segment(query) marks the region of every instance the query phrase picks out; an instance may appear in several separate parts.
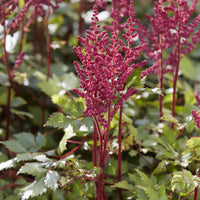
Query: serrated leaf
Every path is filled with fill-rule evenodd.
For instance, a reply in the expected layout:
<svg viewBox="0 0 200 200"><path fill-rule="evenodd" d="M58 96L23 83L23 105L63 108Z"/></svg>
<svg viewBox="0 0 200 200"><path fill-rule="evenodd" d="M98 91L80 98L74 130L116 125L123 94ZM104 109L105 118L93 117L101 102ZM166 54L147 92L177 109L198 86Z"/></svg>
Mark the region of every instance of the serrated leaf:
<svg viewBox="0 0 200 200"><path fill-rule="evenodd" d="M48 171L47 173L44 181L47 188L49 188L54 191L58 188L58 183L57 183L60 178L60 175L55 171Z"/></svg>
<svg viewBox="0 0 200 200"><path fill-rule="evenodd" d="M19 169L18 174L28 174L33 176L40 177L46 173L47 171L48 170L42 167L44 166L40 163L27 163Z"/></svg>
<svg viewBox="0 0 200 200"><path fill-rule="evenodd" d="M28 149L31 148L37 148L37 144L36 144L34 136L30 133L22 132L24 133L20 133L13 136L22 144L22 145Z"/></svg>
<svg viewBox="0 0 200 200"><path fill-rule="evenodd" d="M27 149L17 140L12 139L14 140L10 140L3 142L2 142L6 147L7 148L12 151L16 153L23 153L27 152Z"/></svg>
<svg viewBox="0 0 200 200"><path fill-rule="evenodd" d="M83 102L80 100L76 100L78 101L69 101L62 106L64 112L70 116L71 117L77 118L83 116L83 111L85 110Z"/></svg>
<svg viewBox="0 0 200 200"><path fill-rule="evenodd" d="M149 198L149 200L161 199L160 198L158 192L152 187L142 187L146 194Z"/></svg>
<svg viewBox="0 0 200 200"><path fill-rule="evenodd" d="M177 125L178 124L179 124L178 120L172 116L173 115L167 114L165 113L161 119L165 121L171 122Z"/></svg>
<svg viewBox="0 0 200 200"><path fill-rule="evenodd" d="M33 156L33 158L38 161L41 162L45 163L46 162L50 162L48 163L54 162L52 160L45 155L40 153L35 153L31 155Z"/></svg>
<svg viewBox="0 0 200 200"><path fill-rule="evenodd" d="M46 81L38 83L38 87L42 90L42 93L43 91L46 95L51 96L55 94L58 94L62 89L62 87L59 87L57 83L51 79L48 81Z"/></svg>
<svg viewBox="0 0 200 200"><path fill-rule="evenodd" d="M66 95L61 95L55 94L54 96L53 94L51 98L53 103L55 104L59 104L60 105L61 104L62 105L66 103L67 103L68 99Z"/></svg>
<svg viewBox="0 0 200 200"><path fill-rule="evenodd" d="M164 182L163 182L160 188L160 200L168 200L168 198L166 194L166 191Z"/></svg>
<svg viewBox="0 0 200 200"><path fill-rule="evenodd" d="M36 141L37 145L39 145L41 148L43 145L43 143L45 139L44 135L42 135L42 134L38 132L36 137Z"/></svg>
<svg viewBox="0 0 200 200"><path fill-rule="evenodd" d="M47 189L45 186L44 181L44 177L40 179L36 181L35 181L29 185L21 189L20 188L20 192L19 195L21 196L21 200L25 200L30 198L31 197L35 197L44 193L48 190Z"/></svg>
<svg viewBox="0 0 200 200"><path fill-rule="evenodd" d="M151 187L153 187L153 185L149 177L144 173L136 169L136 170L144 184L144 186Z"/></svg>
<svg viewBox="0 0 200 200"><path fill-rule="evenodd" d="M45 124L44 126L50 126L56 128L60 128L60 129L68 127L68 126L71 122L72 120L64 115L63 113L54 113L54 115L53 113Z"/></svg>
<svg viewBox="0 0 200 200"><path fill-rule="evenodd" d="M163 160L160 162L159 163L155 169L154 170L152 174L154 175L158 174L163 173L166 171L166 166L171 162L164 160Z"/></svg>
<svg viewBox="0 0 200 200"><path fill-rule="evenodd" d="M192 149L198 147L200 147L200 137L191 137L188 141L187 139L186 145L187 147Z"/></svg>
<svg viewBox="0 0 200 200"><path fill-rule="evenodd" d="M9 169L13 167L14 167L17 162L17 159L15 158L8 160L4 162L0 163L0 171L7 169Z"/></svg>
<svg viewBox="0 0 200 200"><path fill-rule="evenodd" d="M131 191L133 191L133 187L126 181L123 181L116 183L110 187L114 187L124 189Z"/></svg>
<svg viewBox="0 0 200 200"><path fill-rule="evenodd" d="M64 131L65 131L65 133L59 144L58 151L59 154L61 154L67 149L66 146L67 140L71 138L76 135L73 130L73 128L70 124Z"/></svg>
<svg viewBox="0 0 200 200"><path fill-rule="evenodd" d="M143 189L137 188L137 200L149 200L149 199L145 193Z"/></svg>
<svg viewBox="0 0 200 200"><path fill-rule="evenodd" d="M71 90L78 86L79 81L77 77L78 76L73 75L75 74L71 72L69 73L68 73L61 77L63 79L61 84L62 84L63 89L67 90Z"/></svg>
<svg viewBox="0 0 200 200"><path fill-rule="evenodd" d="M32 155L28 152L27 153L17 154L16 159L17 157L18 162L21 161L28 161L33 160L33 159Z"/></svg>

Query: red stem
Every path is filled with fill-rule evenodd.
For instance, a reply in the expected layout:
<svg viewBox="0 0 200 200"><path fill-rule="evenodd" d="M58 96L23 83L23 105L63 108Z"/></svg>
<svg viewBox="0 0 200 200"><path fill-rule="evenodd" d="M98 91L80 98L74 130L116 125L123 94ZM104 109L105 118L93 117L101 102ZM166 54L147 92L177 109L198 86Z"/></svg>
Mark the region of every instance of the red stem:
<svg viewBox="0 0 200 200"><path fill-rule="evenodd" d="M94 167L97 167L97 128L95 122L94 123L94 133L93 137L94 141L93 154L93 159ZM98 187L98 184L99 183L95 182L95 192L97 198Z"/></svg>
<svg viewBox="0 0 200 200"><path fill-rule="evenodd" d="M123 105L121 105L120 108L119 123L118 138L118 143L119 147L118 152L118 182L122 181L121 180L121 163L122 153L121 151L122 147L121 149L122 143L122 125L121 127L122 121L122 115ZM123 200L122 193L121 189L118 189L119 193L120 200Z"/></svg>
<svg viewBox="0 0 200 200"><path fill-rule="evenodd" d="M94 147L93 152L93 157L94 167L98 166L97 165L97 129L95 123L94 124L94 137L93 135L94 139L94 145L93 149Z"/></svg>
<svg viewBox="0 0 200 200"><path fill-rule="evenodd" d="M163 91L163 73L164 75L163 66L163 48L162 46L163 42L163 38L161 34L160 37L160 46L161 54L160 63L159 78L159 87L161 91L162 93ZM164 117L163 116L163 109L162 105L163 97L161 93L159 96L159 106L160 118ZM161 122L162 122L161 118L160 121Z"/></svg>
<svg viewBox="0 0 200 200"><path fill-rule="evenodd" d="M160 60L160 69L158 75L159 83L159 87L162 93L163 91L163 73L164 75L163 66L163 38L162 33L160 36L159 34L160 42L161 57ZM163 97L160 93L159 98L159 106L160 118L160 122L162 122L161 118L163 117L163 107L162 105ZM163 3L162 1L160 2L161 6L161 8Z"/></svg>
<svg viewBox="0 0 200 200"><path fill-rule="evenodd" d="M197 186L194 191L194 200L197 200L198 190L199 187ZM200 171L199 169L198 176L199 178L200 176Z"/></svg>
<svg viewBox="0 0 200 200"><path fill-rule="evenodd" d="M173 94L172 109L172 116L175 117L175 113L176 99L176 88L178 76L179 69L180 59L180 39L181 39L180 35L179 31L180 33L180 22L178 22L178 31L177 29L178 37L177 51L177 55L178 61L177 59L177 64L174 76L173 79L174 77L173 82ZM174 123L172 123L171 127L174 128ZM181 2L178 2L178 6L180 3ZM180 5L178 8L179 11L180 7Z"/></svg>
<svg viewBox="0 0 200 200"><path fill-rule="evenodd" d="M82 146L84 144L80 144L80 145L76 147L64 155L60 157L60 161L61 160L65 158L74 152Z"/></svg>

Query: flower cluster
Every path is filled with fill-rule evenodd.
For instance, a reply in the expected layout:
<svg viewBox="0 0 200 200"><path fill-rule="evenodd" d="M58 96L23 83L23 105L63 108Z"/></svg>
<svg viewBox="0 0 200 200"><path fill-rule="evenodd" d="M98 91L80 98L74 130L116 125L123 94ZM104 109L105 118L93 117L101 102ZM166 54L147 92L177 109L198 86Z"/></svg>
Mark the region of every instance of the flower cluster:
<svg viewBox="0 0 200 200"><path fill-rule="evenodd" d="M14 78L15 74L15 73L17 69L21 64L24 58L25 52L22 51L18 56L13 67L12 75Z"/></svg>
<svg viewBox="0 0 200 200"><path fill-rule="evenodd" d="M200 14L190 23L190 17L193 13L198 0L194 0L189 8L185 0L173 0L169 1L169 4L166 4L166 0L157 0L154 4L154 17L146 15L152 26L152 32L148 31L142 24L138 19L137 23L139 27L138 32L141 41L145 46L145 50L149 58L154 61L158 69L162 64L165 72L166 72L166 66L170 66L173 72L177 66L180 59L182 57L190 52L200 40L200 30L196 31L195 29L200 21ZM167 55L167 59L163 63L163 51L167 49L171 52Z"/></svg>
<svg viewBox="0 0 200 200"><path fill-rule="evenodd" d="M198 128L200 128L200 115L194 110L192 110L192 115L195 121ZM200 107L200 97L196 95L196 97L195 95L197 103Z"/></svg>
<svg viewBox="0 0 200 200"><path fill-rule="evenodd" d="M13 0L8 1L4 0L2 0L2 2L0 8L0 23L3 27L5 24L5 22L8 16L11 15L11 14L15 9L18 5L18 2Z"/></svg>
<svg viewBox="0 0 200 200"><path fill-rule="evenodd" d="M130 15L126 25L127 31L123 36L125 40L128 40L126 45L122 40L118 39L118 34L117 21L114 20L111 40L110 40L106 31L99 32L100 26L98 23L98 17L97 6L94 6L94 10L92 26L90 28L87 32L86 38L79 37L80 42L84 45L84 48L78 47L73 47L83 66L79 66L78 62L74 62L80 81L82 90L76 88L75 90L81 97L85 98L87 107L85 114L89 116L96 116L103 126L105 126L107 122L102 113L110 112L111 119L121 104L129 97L138 92L132 87L125 90L126 81L136 68L145 65L146 61L140 63L134 64L144 47L142 46L133 47L133 39L137 34L133 34L134 28L134 17L133 4L131 4Z"/></svg>
<svg viewBox="0 0 200 200"><path fill-rule="evenodd" d="M48 0L27 0L24 2L24 6L22 8L20 13L10 22L9 27L10 27L9 31L13 30L14 29L18 29L19 27L20 22L23 20L26 14L29 10L32 5L34 8L32 12L31 16L28 23L29 24L33 21L34 17L35 16L37 15L42 17L43 19L45 16L45 11L43 5L49 6L50 7L54 10L58 8L58 4L62 1L61 0L57 0L55 3L55 5Z"/></svg>

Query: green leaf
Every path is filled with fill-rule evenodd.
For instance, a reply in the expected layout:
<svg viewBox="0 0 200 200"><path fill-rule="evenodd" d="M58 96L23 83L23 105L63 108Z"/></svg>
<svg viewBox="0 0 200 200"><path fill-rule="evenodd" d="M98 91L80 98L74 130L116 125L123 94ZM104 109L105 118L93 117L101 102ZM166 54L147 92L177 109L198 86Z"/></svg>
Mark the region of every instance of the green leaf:
<svg viewBox="0 0 200 200"><path fill-rule="evenodd" d="M8 75L1 72L0 73L0 84L2 84L4 86L9 86L9 84Z"/></svg>
<svg viewBox="0 0 200 200"><path fill-rule="evenodd" d="M187 170L182 170L184 171L175 171L171 180L171 190L174 191L176 190L178 192L182 195L186 195L190 193L192 191L198 186L200 182L200 178L192 174L191 172Z"/></svg>
<svg viewBox="0 0 200 200"><path fill-rule="evenodd" d="M64 131L65 131L65 133L59 144L58 151L58 152L60 155L67 149L66 146L67 140L71 138L76 135L73 130L73 128L70 124Z"/></svg>
<svg viewBox="0 0 200 200"><path fill-rule="evenodd" d="M13 108L11 110L12 113L17 115L18 116L22 119L26 119L24 118L27 117L31 119L33 119L33 115L27 112L17 110Z"/></svg>
<svg viewBox="0 0 200 200"><path fill-rule="evenodd" d="M15 77L14 75L13 81L17 82L19 84L24 84L27 79L27 73L25 73L15 72Z"/></svg>
<svg viewBox="0 0 200 200"><path fill-rule="evenodd" d="M124 189L131 191L133 191L133 187L130 185L132 184L130 184L126 181L122 181L117 183L116 183L112 186L110 187L114 187Z"/></svg>
<svg viewBox="0 0 200 200"><path fill-rule="evenodd" d="M53 103L57 104L63 109L64 113L70 116L71 117L72 117L76 118L81 117L83 116L83 112L85 109L85 103L82 98L76 99L77 100L72 99L74 100L69 99L66 95L53 95L52 98Z"/></svg>
<svg viewBox="0 0 200 200"><path fill-rule="evenodd" d="M66 200L65 195L65 191L63 190L57 190L53 192L53 200Z"/></svg>
<svg viewBox="0 0 200 200"><path fill-rule="evenodd" d="M21 161L28 161L33 160L33 159L32 155L28 152L26 153L17 154L17 157L16 155L18 162Z"/></svg>
<svg viewBox="0 0 200 200"><path fill-rule="evenodd" d="M143 180L144 186L150 187L153 187L153 185L151 181L148 176L144 173L140 171L137 169L136 170L137 172L141 178L142 182Z"/></svg>
<svg viewBox="0 0 200 200"><path fill-rule="evenodd" d="M188 141L187 139L186 145L187 147L192 149L198 147L200 147L200 137L194 136L196 137L191 137Z"/></svg>
<svg viewBox="0 0 200 200"><path fill-rule="evenodd" d="M65 113L69 115L71 117L77 118L83 116L83 112L85 109L84 105L82 101L82 100L79 99L75 101L73 100L74 101L69 101L65 104L62 107Z"/></svg>
<svg viewBox="0 0 200 200"><path fill-rule="evenodd" d="M38 132L36 137L36 141L37 145L40 145L38 146L42 147L45 139L44 135L42 135L42 134Z"/></svg>
<svg viewBox="0 0 200 200"><path fill-rule="evenodd" d="M48 170L44 168L44 164L38 163L27 163L23 166L22 166L18 172L18 174L28 174L33 176L40 177L46 173L47 171Z"/></svg>
<svg viewBox="0 0 200 200"><path fill-rule="evenodd" d="M20 133L13 136L22 144L22 145L28 149L33 148L37 148L37 144L36 144L34 136L30 133L22 132L24 133Z"/></svg>
<svg viewBox="0 0 200 200"><path fill-rule="evenodd" d="M60 175L55 171L48 171L47 173L44 181L47 188L49 188L54 191L58 188L58 183L57 183L60 178Z"/></svg>
<svg viewBox="0 0 200 200"><path fill-rule="evenodd" d="M176 118L172 117L172 115L165 113L161 119L165 121L171 122L175 124L176 126L178 124L178 120Z"/></svg>
<svg viewBox="0 0 200 200"><path fill-rule="evenodd" d="M50 126L56 128L60 128L60 129L68 127L68 126L71 122L73 120L67 117L62 113L54 113L54 115L53 113L45 124L44 126Z"/></svg>
<svg viewBox="0 0 200 200"><path fill-rule="evenodd" d="M0 163L0 171L7 169L13 168L17 162L17 159L15 158L8 160L4 162Z"/></svg>
<svg viewBox="0 0 200 200"><path fill-rule="evenodd" d="M131 87L135 87L140 85L141 81L141 70L142 72L141 68L138 68L133 71L133 72L128 78L126 82L126 87L130 88Z"/></svg>
<svg viewBox="0 0 200 200"><path fill-rule="evenodd" d="M0 143L3 143L6 147L7 148L12 151L16 153L23 153L27 152L27 149L17 140L13 140L15 139L7 141L3 142Z"/></svg>
<svg viewBox="0 0 200 200"><path fill-rule="evenodd" d="M44 193L48 190L47 189L45 186L44 181L44 177L40 179L36 181L35 181L27 186L21 189L20 188L20 192L19 195L21 196L21 200L25 200L30 198L31 197L35 197Z"/></svg>
<svg viewBox="0 0 200 200"><path fill-rule="evenodd" d="M0 105L7 105L8 93L8 89L5 87L0 87ZM11 90L11 101L14 96L14 92L15 91Z"/></svg>
<svg viewBox="0 0 200 200"><path fill-rule="evenodd" d="M20 200L20 198L18 197L15 196L17 195L10 195L3 200Z"/></svg>
<svg viewBox="0 0 200 200"><path fill-rule="evenodd" d="M14 97L11 102L11 107L18 107L26 104L27 103L23 98L19 97Z"/></svg>
<svg viewBox="0 0 200 200"><path fill-rule="evenodd" d="M51 98L51 99L54 104L63 105L68 102L68 97L66 95L62 95L54 94L56 95L52 95Z"/></svg>
<svg viewBox="0 0 200 200"><path fill-rule="evenodd" d="M38 83L38 87L42 90L42 93L43 91L46 95L51 96L55 94L58 94L62 89L62 87L58 86L58 84L54 81L51 79L48 81L46 81Z"/></svg>
<svg viewBox="0 0 200 200"><path fill-rule="evenodd" d="M137 200L149 200L149 199L145 193L143 189L139 188L137 188Z"/></svg>
<svg viewBox="0 0 200 200"><path fill-rule="evenodd" d="M61 76L62 80L61 84L63 88L63 89L67 90L71 90L78 86L79 81L77 77L78 76L73 75L75 74L71 72L66 74L62 77Z"/></svg>
<svg viewBox="0 0 200 200"><path fill-rule="evenodd" d="M40 153L33 153L32 155L34 159L40 162L45 163L51 164L53 161L44 154Z"/></svg>
<svg viewBox="0 0 200 200"><path fill-rule="evenodd" d="M166 191L164 182L163 182L160 188L160 200L168 200L168 198L166 194Z"/></svg>
<svg viewBox="0 0 200 200"><path fill-rule="evenodd" d="M185 56L181 59L180 64L180 69L184 76L189 79L193 81L194 79L195 81L196 75L196 71L192 62L190 58L186 56Z"/></svg>
<svg viewBox="0 0 200 200"><path fill-rule="evenodd" d="M149 198L149 200L153 200L158 199L156 200L160 199L158 192L152 187L142 187L142 188L145 192Z"/></svg>

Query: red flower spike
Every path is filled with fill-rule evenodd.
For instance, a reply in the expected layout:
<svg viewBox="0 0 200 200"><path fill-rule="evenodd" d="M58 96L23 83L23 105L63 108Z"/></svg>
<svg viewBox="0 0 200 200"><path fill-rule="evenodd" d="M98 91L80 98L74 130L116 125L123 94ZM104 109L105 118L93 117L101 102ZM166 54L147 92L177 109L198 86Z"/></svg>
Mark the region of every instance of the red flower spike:
<svg viewBox="0 0 200 200"><path fill-rule="evenodd" d="M112 37L110 40L106 31L101 32L99 31L100 25L98 25L98 17L97 6L95 5L93 9L92 26L87 32L86 38L79 37L79 41L83 44L84 50L79 47L73 47L82 64L81 66L76 62L74 62L80 81L80 89L74 89L75 92L85 99L87 107L84 113L91 117L96 117L103 127L108 128L107 125L117 111L120 105L131 96L138 93L134 88L129 88L126 92L124 89L127 80L136 68L144 66L146 61L140 62L142 63L133 64L141 53L143 49L143 46L133 47L133 38L138 35L132 32L136 31L134 27L135 21L133 7L133 3L131 3L130 10L130 16L127 22L124 26L126 29L126 33L122 36L127 39L127 44L118 38L118 21L114 18L112 32ZM110 119L106 119L103 114L109 112L110 112Z"/></svg>

